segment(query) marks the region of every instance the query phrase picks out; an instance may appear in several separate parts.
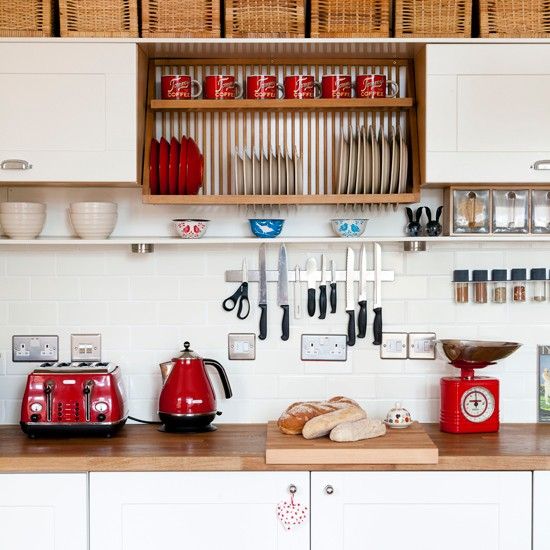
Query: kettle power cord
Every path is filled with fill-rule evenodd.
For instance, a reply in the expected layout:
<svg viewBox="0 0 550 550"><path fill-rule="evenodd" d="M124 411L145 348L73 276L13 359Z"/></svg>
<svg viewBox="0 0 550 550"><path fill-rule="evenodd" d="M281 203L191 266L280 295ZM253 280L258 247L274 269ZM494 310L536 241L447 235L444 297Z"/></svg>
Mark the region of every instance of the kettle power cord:
<svg viewBox="0 0 550 550"><path fill-rule="evenodd" d="M161 425L162 423L163 422L157 421L152 421L140 419L132 416L128 416L128 419L132 420L139 423L155 425Z"/></svg>

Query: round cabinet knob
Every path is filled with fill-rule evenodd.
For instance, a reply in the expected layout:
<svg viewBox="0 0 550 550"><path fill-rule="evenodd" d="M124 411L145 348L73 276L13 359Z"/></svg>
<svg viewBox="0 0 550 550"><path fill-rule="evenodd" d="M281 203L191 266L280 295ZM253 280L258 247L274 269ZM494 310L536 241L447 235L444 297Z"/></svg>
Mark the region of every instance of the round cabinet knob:
<svg viewBox="0 0 550 550"><path fill-rule="evenodd" d="M327 495L332 495L334 493L334 489L333 486L329 485L327 485L324 490Z"/></svg>
<svg viewBox="0 0 550 550"><path fill-rule="evenodd" d="M292 485L289 485L288 490L291 494L295 494L297 492L297 488L294 484L290 484Z"/></svg>

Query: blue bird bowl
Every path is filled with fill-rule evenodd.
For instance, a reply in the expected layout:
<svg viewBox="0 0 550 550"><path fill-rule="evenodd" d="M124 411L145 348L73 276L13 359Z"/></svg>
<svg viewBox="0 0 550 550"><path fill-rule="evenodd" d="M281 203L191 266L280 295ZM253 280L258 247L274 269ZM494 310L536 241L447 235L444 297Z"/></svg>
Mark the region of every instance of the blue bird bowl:
<svg viewBox="0 0 550 550"><path fill-rule="evenodd" d="M249 219L250 227L252 232L256 237L263 238L272 238L276 237L281 233L284 223L285 219Z"/></svg>
<svg viewBox="0 0 550 550"><path fill-rule="evenodd" d="M332 227L334 231L338 236L347 238L354 237L360 237L365 231L368 219L364 218L360 218L356 219L332 219L331 221Z"/></svg>

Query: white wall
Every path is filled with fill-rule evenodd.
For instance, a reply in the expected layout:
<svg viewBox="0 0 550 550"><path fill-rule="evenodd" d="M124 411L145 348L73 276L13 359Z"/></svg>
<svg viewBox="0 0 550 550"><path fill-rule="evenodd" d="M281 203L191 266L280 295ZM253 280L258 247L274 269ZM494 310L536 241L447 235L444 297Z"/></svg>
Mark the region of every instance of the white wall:
<svg viewBox="0 0 550 550"><path fill-rule="evenodd" d="M301 333L345 333L344 286L339 286L339 312L323 321L306 317L297 322L291 314L291 336L288 342L280 341L280 310L275 304L275 286L269 289L269 338L263 342L257 341L257 361L228 361L226 335L230 332L258 332L257 285L251 284L252 314L244 322L221 309L221 300L234 291L237 285L223 282L225 269L238 269L244 256L251 268L257 265L257 246L159 246L154 254L134 255L124 246L24 247L0 246L0 423L19 422L19 400L30 365L11 363L11 335L16 334L60 334L61 359L68 360L70 332L102 332L104 359L119 362L127 378L132 415L153 419L160 385L159 363L175 355L186 339L199 354L222 361L228 371L235 395L230 401L220 400L221 422L254 422L276 418L291 401L343 394L358 399L372 415L382 416L395 400L401 400L420 421L438 421L439 377L453 371L441 361L381 361L378 348L371 345L370 314L368 339L358 341L346 363L301 363L299 345ZM383 284L385 331L435 331L438 337L450 337L517 340L525 344L519 352L486 372L500 376L503 421L536 421L536 344L550 344L550 304L456 305L452 302L451 275L454 268L550 267L550 245L433 243L425 253L405 253L396 245L383 245L383 268L396 270L396 282ZM48 201L47 235L69 234L65 210L70 200L113 199L120 203L120 220L116 235L168 235L172 216L207 216L213 219L209 235L247 235L246 212L228 208L191 208L143 206L136 190L105 190L31 189L13 188L7 194L10 200L27 199ZM331 235L328 219L336 214L332 208L312 208L282 213L288 219L285 235ZM368 235L400 235L405 218L401 207L398 212L371 212ZM288 245L289 263L304 266L307 256L324 252L322 245ZM326 251L342 270L345 265L345 246L333 244ZM269 268L276 269L277 243L268 248ZM438 191L431 191L422 202L436 205L441 198Z"/></svg>

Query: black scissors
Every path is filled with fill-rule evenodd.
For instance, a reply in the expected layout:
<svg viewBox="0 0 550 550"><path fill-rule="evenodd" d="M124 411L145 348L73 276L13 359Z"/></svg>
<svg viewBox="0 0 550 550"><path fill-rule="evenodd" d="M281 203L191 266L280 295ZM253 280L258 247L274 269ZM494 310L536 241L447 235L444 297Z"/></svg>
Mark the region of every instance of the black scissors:
<svg viewBox="0 0 550 550"><path fill-rule="evenodd" d="M237 318L242 320L247 318L250 312L250 305L248 297L248 273L246 259L244 259L242 265L242 283L234 294L224 300L222 306L225 311L233 311L238 303Z"/></svg>

